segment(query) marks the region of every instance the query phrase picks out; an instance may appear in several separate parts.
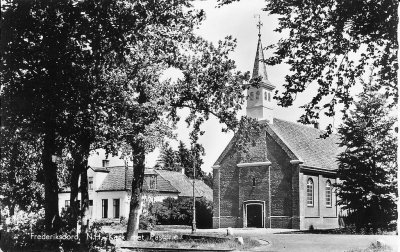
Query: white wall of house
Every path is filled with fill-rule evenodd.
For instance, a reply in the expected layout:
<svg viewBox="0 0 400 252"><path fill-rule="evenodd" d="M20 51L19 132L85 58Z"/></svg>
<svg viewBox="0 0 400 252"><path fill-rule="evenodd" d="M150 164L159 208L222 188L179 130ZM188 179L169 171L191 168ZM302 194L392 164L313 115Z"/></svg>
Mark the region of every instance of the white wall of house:
<svg viewBox="0 0 400 252"><path fill-rule="evenodd" d="M93 206L90 207L92 220L98 220L103 219L103 200L107 200L107 218L117 220L121 218L121 217L128 218L129 214L129 210L130 198L128 198L128 193L125 191L102 191L98 192L94 191L89 191L89 200L93 200ZM142 211L144 214L147 210L148 203L153 202L160 202L165 199L169 197L178 198L178 193L148 193L143 196L143 200ZM70 200L70 192L65 192L63 193L59 193L59 211L61 214L62 208L66 208L66 201ZM119 214L116 214L114 204L114 199L119 199ZM78 196L78 200L81 200L81 195L79 192ZM116 218L114 217L119 216Z"/></svg>

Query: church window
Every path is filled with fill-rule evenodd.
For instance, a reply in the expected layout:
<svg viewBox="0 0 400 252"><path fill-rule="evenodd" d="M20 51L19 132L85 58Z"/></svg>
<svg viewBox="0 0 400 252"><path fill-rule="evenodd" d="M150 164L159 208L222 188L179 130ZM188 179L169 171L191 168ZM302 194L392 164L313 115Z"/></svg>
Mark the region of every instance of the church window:
<svg viewBox="0 0 400 252"><path fill-rule="evenodd" d="M264 95L264 99L267 100L267 92L265 92Z"/></svg>
<svg viewBox="0 0 400 252"><path fill-rule="evenodd" d="M252 186L255 187L256 185L256 181L254 177L252 180Z"/></svg>
<svg viewBox="0 0 400 252"><path fill-rule="evenodd" d="M313 191L314 187L313 181L310 177L307 182L307 206L313 206L314 204L314 189Z"/></svg>
<svg viewBox="0 0 400 252"><path fill-rule="evenodd" d="M328 207L332 207L332 189L331 182L328 180L326 183L325 189L325 193L326 205Z"/></svg>
<svg viewBox="0 0 400 252"><path fill-rule="evenodd" d="M254 93L252 91L250 94L250 99L251 101L254 100Z"/></svg>
<svg viewBox="0 0 400 252"><path fill-rule="evenodd" d="M271 101L271 93L268 93L268 101Z"/></svg>
<svg viewBox="0 0 400 252"><path fill-rule="evenodd" d="M258 100L260 95L260 91L257 91L256 94L256 99Z"/></svg>

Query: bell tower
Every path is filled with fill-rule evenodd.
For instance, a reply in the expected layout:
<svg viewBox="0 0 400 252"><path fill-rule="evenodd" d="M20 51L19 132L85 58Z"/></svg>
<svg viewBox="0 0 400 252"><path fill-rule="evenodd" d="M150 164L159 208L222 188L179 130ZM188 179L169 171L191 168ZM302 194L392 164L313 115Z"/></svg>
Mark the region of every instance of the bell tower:
<svg viewBox="0 0 400 252"><path fill-rule="evenodd" d="M261 36L260 29L262 25L261 21L259 19L257 26L259 30L258 37L258 41L256 53L253 70L252 78L261 77L261 82L259 87L250 87L247 91L248 98L247 99L246 115L249 117L254 118L260 121L266 121L271 124L273 123L273 107L274 103L272 98L275 87L268 79L265 63L263 62L264 58L263 49L261 41Z"/></svg>

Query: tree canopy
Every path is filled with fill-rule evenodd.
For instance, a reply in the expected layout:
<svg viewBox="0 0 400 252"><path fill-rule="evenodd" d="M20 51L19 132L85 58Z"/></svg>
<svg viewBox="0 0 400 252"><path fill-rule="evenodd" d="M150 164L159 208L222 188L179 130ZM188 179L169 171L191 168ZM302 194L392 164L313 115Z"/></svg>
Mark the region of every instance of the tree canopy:
<svg viewBox="0 0 400 252"><path fill-rule="evenodd" d="M89 201L87 189L87 160L90 150L101 147L114 154L121 150L132 157L134 169L130 218L128 225L128 238L132 237L137 228L143 182L145 154L154 149L164 138L172 136L172 129L180 119L178 111L183 108L189 109L189 116L184 120L194 128L190 136L194 145L202 132L200 126L213 114L230 129L238 128L239 122L236 116L246 98L243 92L247 87L243 84L249 81L250 75L235 70L235 62L229 58L229 53L236 47L236 41L230 37L213 45L192 32L204 17L204 12L192 10L189 0L167 1L71 1L62 2L20 1L11 1L2 7L2 58L3 67L1 72L2 88L1 94L3 115L7 123L15 126L14 131L22 129L42 141L41 159L45 180L45 213L48 226L53 217L58 215L58 191L57 164L52 160L54 155L70 154L73 160L70 166L71 206L76 209L78 186L81 190L82 235L85 231ZM168 80L162 81L160 77L165 70L172 67L178 69L184 76L176 81Z"/></svg>
<svg viewBox="0 0 400 252"><path fill-rule="evenodd" d="M285 76L284 89L282 93L274 95L280 105L286 107L292 105L298 93L306 91L312 82L318 85L318 93L304 106L305 112L300 119L301 123L310 124L318 120L321 114L328 116L335 116L337 104L343 104L346 110L353 101L351 89L372 67L377 83L384 88L386 97L390 97L390 106L397 104L398 95L397 82L398 61L397 56L398 47L397 34L398 14L398 1L392 0L375 1L349 0L330 0L326 1L310 0L299 1L283 0L269 0L263 10L271 15L276 14L279 21L278 27L275 31L280 33L287 32L288 36L279 40L279 42L268 47L274 54L264 61L268 64L273 65L284 63L290 65L290 73ZM240 0L219 0L220 6ZM327 128L329 134L332 129L330 124Z"/></svg>
<svg viewBox="0 0 400 252"><path fill-rule="evenodd" d="M397 218L397 203L398 198L397 177L397 142L396 133L394 132L396 120L393 116L390 116L385 95L379 92L377 87L370 83L366 84L363 92L358 96L359 100L355 102L355 108L346 113L345 119L338 132L340 137L340 144L345 150L339 155L338 160L339 165L338 174L340 181L337 185L337 194L339 197L338 203L343 209L348 210L348 218L349 224L354 224L358 229L363 228L371 228L376 232L378 228L387 229Z"/></svg>
<svg viewBox="0 0 400 252"><path fill-rule="evenodd" d="M185 169L185 175L193 179L193 164L196 168L195 178L203 178L206 174L201 170L201 166L203 163L202 156L204 156L204 148L200 144L196 144L187 149L186 145L181 141L179 141L178 149L174 150L168 143L163 144L161 148L159 157L157 160L157 168L167 170L176 171L180 171L181 167Z"/></svg>

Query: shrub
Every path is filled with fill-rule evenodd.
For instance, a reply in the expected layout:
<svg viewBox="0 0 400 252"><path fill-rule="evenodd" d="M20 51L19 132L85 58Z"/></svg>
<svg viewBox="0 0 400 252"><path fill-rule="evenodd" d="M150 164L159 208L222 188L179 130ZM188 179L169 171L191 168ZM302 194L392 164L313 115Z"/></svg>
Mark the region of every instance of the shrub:
<svg viewBox="0 0 400 252"><path fill-rule="evenodd" d="M43 209L35 213L31 212L30 213L23 211L18 211L11 217L7 207L1 210L1 216L4 221L2 224L0 232L1 232L0 246L3 250L7 251L13 248L20 248L25 247L30 245L34 242L31 238L31 234L39 234L43 232L44 228L44 213Z"/></svg>
<svg viewBox="0 0 400 252"><path fill-rule="evenodd" d="M148 214L143 214L140 216L139 225L139 229L146 230L153 230L153 229L156 224L156 217L154 215Z"/></svg>
<svg viewBox="0 0 400 252"><path fill-rule="evenodd" d="M172 198L168 198L161 202L157 202L152 205L152 211L148 211L155 216L157 224L166 225L191 225L192 221L192 207L193 203L191 198L180 198L176 199ZM199 199L196 199L196 222L198 228L212 228L212 202L202 198Z"/></svg>

